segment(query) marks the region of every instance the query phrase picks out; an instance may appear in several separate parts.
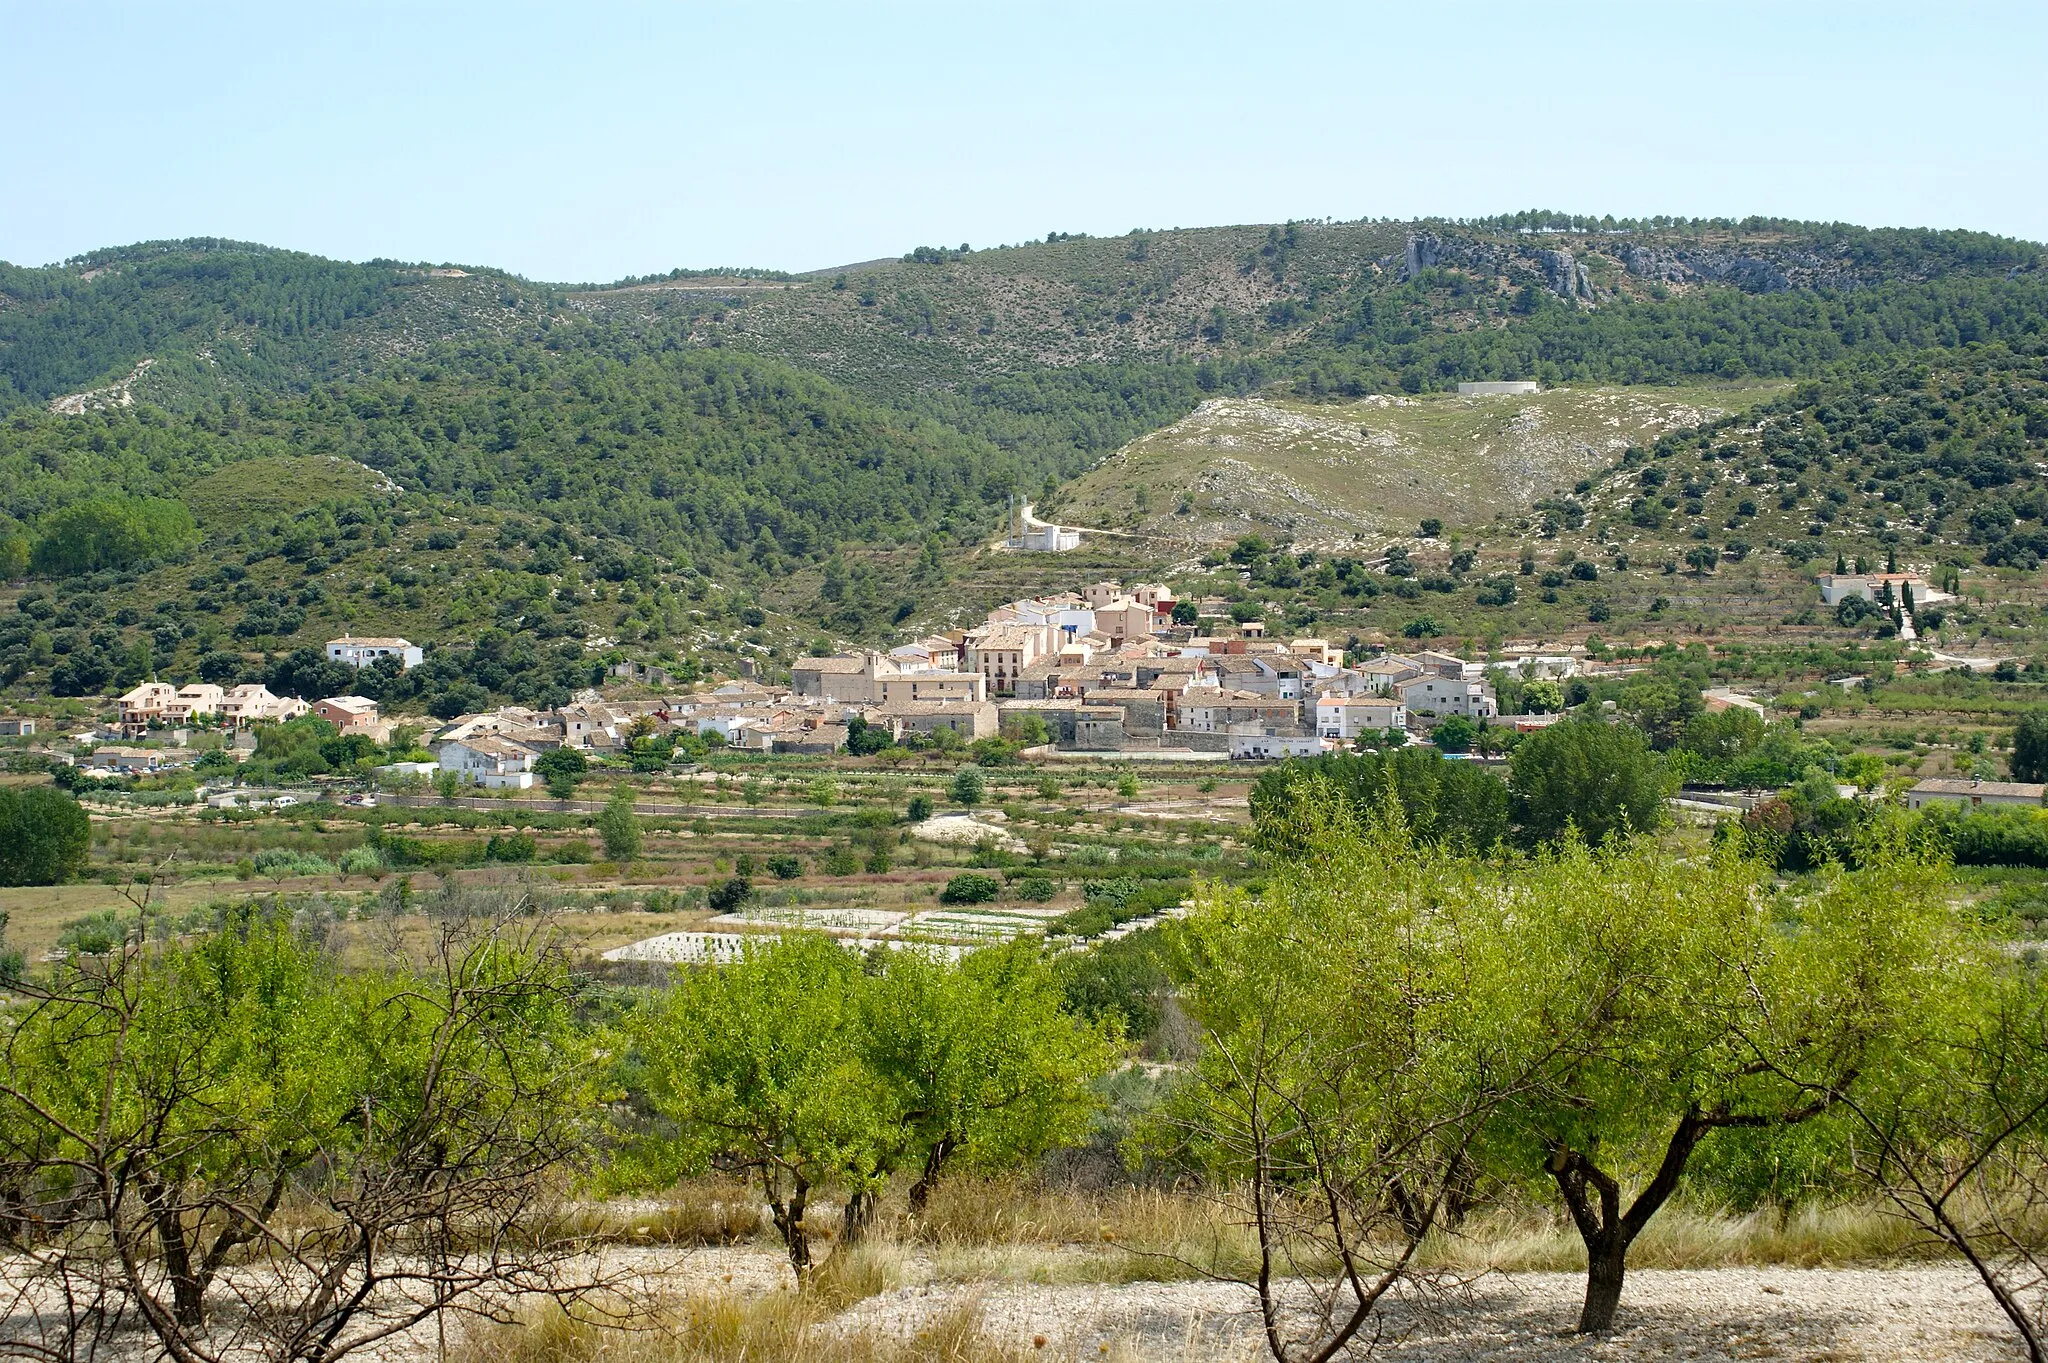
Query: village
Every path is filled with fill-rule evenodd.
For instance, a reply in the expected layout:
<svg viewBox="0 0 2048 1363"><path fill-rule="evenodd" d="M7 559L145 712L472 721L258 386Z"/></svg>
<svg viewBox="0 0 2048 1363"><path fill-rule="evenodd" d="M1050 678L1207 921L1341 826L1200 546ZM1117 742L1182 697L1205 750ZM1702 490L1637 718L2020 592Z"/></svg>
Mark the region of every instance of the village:
<svg viewBox="0 0 2048 1363"><path fill-rule="evenodd" d="M257 750L256 729L313 714L339 735L387 749L402 730L414 760L388 762L370 772L383 784L446 779L487 790L523 791L544 783L542 755L561 748L601 761L682 737L740 754L820 756L888 751L962 753L983 740L1007 739L1018 756L1047 760L1177 763L1264 762L1433 741L1450 756L1484 758L1509 734L1535 731L1561 719L1569 683L1634 671L1629 663L1596 659L1583 644L1506 643L1487 661L1426 649L1394 651L1312 637L1274 638L1222 598L1182 599L1163 583L1097 581L1080 590L1015 600L990 611L981 625L896 646L795 659L785 685L750 676L682 686L660 665L627 660L612 666L605 690L593 688L554 710L509 706L442 720L384 713L375 700L347 694L309 700L273 694L265 685L142 682L118 698L116 716L76 735L77 756L51 751L96 778L150 775L191 765L211 747L192 736L218 730L224 752L238 761ZM1842 571L1817 578L1822 599L1893 612L1909 631L1913 606L1948 599L1915 574ZM326 658L349 667L420 665L424 650L403 638L346 636L326 642ZM1767 707L1752 697L1718 688L1704 697L1708 709ZM1549 687L1516 686L1517 713L1504 713L1498 689L1510 679ZM33 735L35 719L0 718L10 736Z"/></svg>

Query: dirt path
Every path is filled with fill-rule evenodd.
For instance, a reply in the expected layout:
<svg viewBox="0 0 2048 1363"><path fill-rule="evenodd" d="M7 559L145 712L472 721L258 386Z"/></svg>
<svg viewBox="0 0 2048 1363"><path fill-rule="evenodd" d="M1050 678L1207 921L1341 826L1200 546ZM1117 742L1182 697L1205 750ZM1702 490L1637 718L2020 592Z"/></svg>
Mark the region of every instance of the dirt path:
<svg viewBox="0 0 2048 1363"><path fill-rule="evenodd" d="M1470 1363L1503 1357L1539 1363L1573 1360L1768 1359L1802 1363L1989 1363L2021 1357L2012 1335L1974 1278L1963 1269L1943 1268L1809 1270L1774 1268L1632 1272L1616 1333L1605 1340L1572 1335L1584 1279L1577 1274L1497 1274L1428 1303L1406 1300L1390 1310L1382 1343L1368 1356L1404 1363ZM1026 1342L1043 1335L1052 1356L1084 1359L1120 1349L1128 1356L1191 1363L1245 1363L1263 1357L1247 1291L1209 1283L1139 1283L1078 1286L943 1284L904 1288L866 1301L847 1314L845 1325L904 1332L964 1298L979 1299L984 1327L995 1337Z"/></svg>

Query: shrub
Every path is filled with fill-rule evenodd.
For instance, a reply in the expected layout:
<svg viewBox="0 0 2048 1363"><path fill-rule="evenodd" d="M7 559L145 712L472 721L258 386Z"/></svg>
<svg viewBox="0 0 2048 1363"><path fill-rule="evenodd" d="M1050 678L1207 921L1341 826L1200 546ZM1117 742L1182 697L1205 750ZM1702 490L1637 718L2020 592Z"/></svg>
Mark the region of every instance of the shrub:
<svg viewBox="0 0 2048 1363"><path fill-rule="evenodd" d="M802 864L798 857L791 855L778 855L767 858L766 867L775 878L785 880L797 878L802 872Z"/></svg>
<svg viewBox="0 0 2048 1363"><path fill-rule="evenodd" d="M536 839L529 833L513 833L502 835L493 835L487 840L484 851L485 860L490 862L525 863L534 861L537 850Z"/></svg>
<svg viewBox="0 0 2048 1363"><path fill-rule="evenodd" d="M906 819L910 822L921 822L929 818L933 811L933 803L929 795L921 793L911 796L906 809Z"/></svg>
<svg viewBox="0 0 2048 1363"><path fill-rule="evenodd" d="M714 912L723 914L735 912L746 904L753 895L752 882L747 877L733 876L711 888L707 897L707 906Z"/></svg>
<svg viewBox="0 0 2048 1363"><path fill-rule="evenodd" d="M998 898L1001 890L1001 883L992 877L969 872L954 876L944 888L940 896L940 902L950 904L967 904L991 902Z"/></svg>
<svg viewBox="0 0 2048 1363"><path fill-rule="evenodd" d="M1019 898L1028 902L1046 903L1056 897L1058 887L1055 881L1048 877L1040 876L1023 877L1014 883L1015 892Z"/></svg>

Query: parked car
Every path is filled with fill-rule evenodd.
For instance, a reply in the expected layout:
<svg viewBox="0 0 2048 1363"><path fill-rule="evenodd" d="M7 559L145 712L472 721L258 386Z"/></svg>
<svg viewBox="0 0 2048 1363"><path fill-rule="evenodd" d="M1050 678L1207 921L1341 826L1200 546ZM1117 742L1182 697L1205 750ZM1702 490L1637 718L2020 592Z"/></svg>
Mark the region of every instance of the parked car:
<svg viewBox="0 0 2048 1363"><path fill-rule="evenodd" d="M280 808L294 806L299 803L297 797L289 794L281 794L271 801L273 807Z"/></svg>
<svg viewBox="0 0 2048 1363"><path fill-rule="evenodd" d="M345 797L342 802L344 806L359 808L375 808L378 804L375 796L371 794L353 794Z"/></svg>

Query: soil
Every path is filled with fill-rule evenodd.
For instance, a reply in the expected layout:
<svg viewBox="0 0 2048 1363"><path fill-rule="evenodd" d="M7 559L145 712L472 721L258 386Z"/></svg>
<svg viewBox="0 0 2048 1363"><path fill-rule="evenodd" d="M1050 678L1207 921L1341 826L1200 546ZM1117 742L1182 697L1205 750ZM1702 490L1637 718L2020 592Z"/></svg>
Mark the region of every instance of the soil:
<svg viewBox="0 0 2048 1363"><path fill-rule="evenodd" d="M1603 1339L1572 1334L1583 1288L1581 1275L1552 1273L1494 1274L1423 1301L1410 1298L1390 1308L1377 1343L1352 1355L1419 1363L1510 1358L1540 1363L1562 1360L1768 1359L1841 1363L1977 1362L2021 1357L2015 1338L1972 1274L1952 1267L1807 1270L1776 1267L1630 1273L1616 1332ZM963 1297L979 1298L984 1328L996 1339L1045 1337L1053 1357L1088 1358L1106 1354L1194 1363L1246 1363L1264 1356L1247 1290L1209 1283L1138 1283L1088 1286L934 1285L901 1289L862 1303L847 1315L847 1325L906 1332Z"/></svg>

